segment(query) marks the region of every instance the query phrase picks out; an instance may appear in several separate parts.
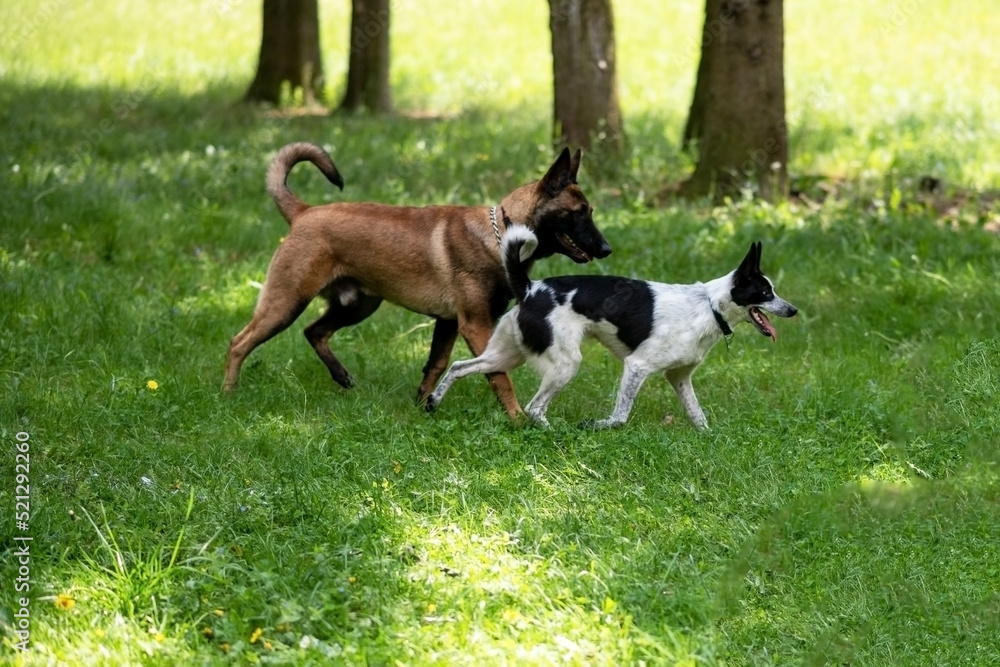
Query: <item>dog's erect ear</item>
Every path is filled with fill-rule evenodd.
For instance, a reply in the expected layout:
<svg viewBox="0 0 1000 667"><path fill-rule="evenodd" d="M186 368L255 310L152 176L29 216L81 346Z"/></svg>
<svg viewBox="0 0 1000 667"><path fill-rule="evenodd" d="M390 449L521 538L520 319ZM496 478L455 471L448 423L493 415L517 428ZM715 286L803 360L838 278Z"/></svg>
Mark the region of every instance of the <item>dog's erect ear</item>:
<svg viewBox="0 0 1000 667"><path fill-rule="evenodd" d="M577 177L582 155L582 150L578 148L572 156L570 164L570 174L571 182L575 184L578 183Z"/></svg>
<svg viewBox="0 0 1000 667"><path fill-rule="evenodd" d="M568 148L564 148L558 157L540 181L540 185L543 189L550 197L554 197L571 184L575 182L575 172L573 169L573 161Z"/></svg>
<svg viewBox="0 0 1000 667"><path fill-rule="evenodd" d="M760 252L760 246L759 241L751 244L749 251L739 266L736 272L737 276L751 276L759 272Z"/></svg>

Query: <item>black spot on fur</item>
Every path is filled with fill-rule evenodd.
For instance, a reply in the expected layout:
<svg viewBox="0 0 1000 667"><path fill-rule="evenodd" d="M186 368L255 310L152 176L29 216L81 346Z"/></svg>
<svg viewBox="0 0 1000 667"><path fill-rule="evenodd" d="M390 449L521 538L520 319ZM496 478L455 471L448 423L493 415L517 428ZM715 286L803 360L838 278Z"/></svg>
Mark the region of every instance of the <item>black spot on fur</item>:
<svg viewBox="0 0 1000 667"><path fill-rule="evenodd" d="M644 281L612 276L568 276L545 280L559 293L564 294L574 290L572 306L575 311L596 322L605 320L616 326L618 339L632 351L650 336L652 329L654 298L650 285Z"/></svg>
<svg viewBox="0 0 1000 667"><path fill-rule="evenodd" d="M525 346L535 354L541 354L553 343L553 333L547 317L557 305L554 296L549 290L539 289L528 295L520 307L517 318L518 325L522 334Z"/></svg>
<svg viewBox="0 0 1000 667"><path fill-rule="evenodd" d="M514 296L506 282L497 282L490 297L490 314L495 322L504 314L511 300Z"/></svg>
<svg viewBox="0 0 1000 667"><path fill-rule="evenodd" d="M762 246L760 242L752 243L747 254L734 274L731 296L736 304L744 307L769 302L774 296L773 289L769 282L760 269L760 262L762 251Z"/></svg>
<svg viewBox="0 0 1000 667"><path fill-rule="evenodd" d="M743 307L765 303L774 298L774 292L768 280L761 274L748 274L737 273L734 279L734 284L730 295L736 304Z"/></svg>

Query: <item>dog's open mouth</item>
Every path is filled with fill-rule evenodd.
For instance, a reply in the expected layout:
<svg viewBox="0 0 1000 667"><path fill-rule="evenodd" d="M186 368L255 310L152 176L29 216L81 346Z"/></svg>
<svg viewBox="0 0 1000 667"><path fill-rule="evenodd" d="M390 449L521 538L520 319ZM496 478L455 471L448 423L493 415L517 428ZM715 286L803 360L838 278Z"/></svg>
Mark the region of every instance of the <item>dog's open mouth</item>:
<svg viewBox="0 0 1000 667"><path fill-rule="evenodd" d="M756 307L751 307L749 310L750 321L755 325L762 335L769 336L776 343L776 331L764 313Z"/></svg>
<svg viewBox="0 0 1000 667"><path fill-rule="evenodd" d="M567 252L565 254L578 263L584 263L589 262L592 258L588 253L575 244L568 234L561 232L555 236L559 242Z"/></svg>

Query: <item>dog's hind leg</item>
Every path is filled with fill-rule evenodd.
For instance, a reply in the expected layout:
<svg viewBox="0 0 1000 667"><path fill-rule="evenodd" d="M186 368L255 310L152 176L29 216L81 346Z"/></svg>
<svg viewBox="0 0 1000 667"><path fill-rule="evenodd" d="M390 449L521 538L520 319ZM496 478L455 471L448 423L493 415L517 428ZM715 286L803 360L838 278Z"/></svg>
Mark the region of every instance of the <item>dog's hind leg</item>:
<svg viewBox="0 0 1000 667"><path fill-rule="evenodd" d="M417 392L417 403L423 403L434 388L442 374L445 370L458 334L458 320L452 320L437 318L435 324L429 356L426 364L423 369L424 374Z"/></svg>
<svg viewBox="0 0 1000 667"><path fill-rule="evenodd" d="M288 327L301 314L316 295L320 293L328 279L326 258L322 256L313 256L310 261L303 261L297 256L301 245L288 241L280 246L273 257L261 292L250 323L232 339L229 348L223 390L228 392L236 388L242 363L254 349Z"/></svg>
<svg viewBox="0 0 1000 667"><path fill-rule="evenodd" d="M690 419L697 429L701 430L706 429L708 425L707 420L700 406L692 385L691 378L695 369L694 365L666 370L666 377L673 387Z"/></svg>
<svg viewBox="0 0 1000 667"><path fill-rule="evenodd" d="M331 351L328 342L332 334L339 329L359 323L374 313L382 302L382 297L364 294L359 291L349 292L345 289L342 294L334 290L331 294L323 293L328 298L329 306L322 316L304 329L304 334L329 371L333 380L345 388L352 388L353 380L349 372Z"/></svg>
<svg viewBox="0 0 1000 667"><path fill-rule="evenodd" d="M258 305L249 324L232 339L228 351L223 391L228 392L233 391L238 383L241 366L248 355L257 347L285 329L303 312L310 301L299 302L291 309L270 308L262 299L262 305Z"/></svg>
<svg viewBox="0 0 1000 667"><path fill-rule="evenodd" d="M605 419L593 422L593 428L601 429L617 427L625 423L630 413L641 386L650 373L646 365L638 362L631 358L626 358L624 364L624 370L614 410L611 416Z"/></svg>

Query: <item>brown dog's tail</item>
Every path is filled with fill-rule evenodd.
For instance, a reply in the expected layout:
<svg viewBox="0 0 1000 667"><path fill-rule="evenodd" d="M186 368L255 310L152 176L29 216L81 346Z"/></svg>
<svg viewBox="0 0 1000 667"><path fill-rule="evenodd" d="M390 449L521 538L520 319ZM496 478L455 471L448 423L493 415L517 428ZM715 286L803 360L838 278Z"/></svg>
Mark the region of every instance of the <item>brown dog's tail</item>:
<svg viewBox="0 0 1000 667"><path fill-rule="evenodd" d="M502 259L507 280L518 304L524 302L532 282L528 274L528 270L533 262L532 256L538 245L538 239L528 227L521 225L511 225L507 229L502 242Z"/></svg>
<svg viewBox="0 0 1000 667"><path fill-rule="evenodd" d="M326 176L328 180L342 190L344 186L343 180L327 152L317 145L305 141L286 145L276 154L269 167L266 179L267 190L274 200L280 212L291 226L294 217L309 207L287 187L287 178L290 171L298 162L310 161Z"/></svg>

